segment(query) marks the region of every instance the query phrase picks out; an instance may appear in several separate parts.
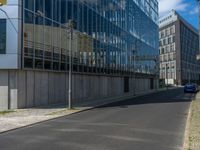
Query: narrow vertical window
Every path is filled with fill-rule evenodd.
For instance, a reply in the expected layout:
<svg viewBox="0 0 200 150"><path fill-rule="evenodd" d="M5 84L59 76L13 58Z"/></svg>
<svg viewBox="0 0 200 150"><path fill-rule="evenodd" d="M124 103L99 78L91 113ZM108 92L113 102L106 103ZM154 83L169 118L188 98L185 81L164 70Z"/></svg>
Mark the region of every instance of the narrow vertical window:
<svg viewBox="0 0 200 150"><path fill-rule="evenodd" d="M0 54L6 54L6 19L0 19Z"/></svg>

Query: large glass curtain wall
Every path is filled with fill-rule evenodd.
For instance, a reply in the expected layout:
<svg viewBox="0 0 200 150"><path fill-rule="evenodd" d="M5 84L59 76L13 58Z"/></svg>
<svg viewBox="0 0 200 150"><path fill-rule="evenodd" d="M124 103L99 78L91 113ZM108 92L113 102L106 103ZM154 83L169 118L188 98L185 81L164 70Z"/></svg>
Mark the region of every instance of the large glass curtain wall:
<svg viewBox="0 0 200 150"><path fill-rule="evenodd" d="M153 55L157 55L158 51L158 27L156 23L157 11L157 5L155 10L149 6L148 11L153 11L154 17L147 12L145 12L145 8L139 8L135 0L54 0L24 0L24 68L64 71L68 70L69 66L69 52L72 51L73 63L73 71L82 72L105 73L114 74L123 73L130 74L134 71L144 71L148 74L156 65L152 62L135 61L135 55L143 55L148 54ZM74 21L73 34L73 40L69 39L72 33L69 29L69 20ZM156 5L156 3L152 3L149 1L142 0L143 5ZM148 68L145 71L144 68Z"/></svg>

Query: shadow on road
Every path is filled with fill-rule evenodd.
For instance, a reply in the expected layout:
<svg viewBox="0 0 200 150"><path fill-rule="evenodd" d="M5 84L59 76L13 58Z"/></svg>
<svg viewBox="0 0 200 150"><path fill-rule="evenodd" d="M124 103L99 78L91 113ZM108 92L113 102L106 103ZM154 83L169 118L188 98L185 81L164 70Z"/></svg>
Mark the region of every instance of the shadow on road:
<svg viewBox="0 0 200 150"><path fill-rule="evenodd" d="M115 102L105 105L96 108L116 107L127 108L128 106L133 105L141 105L148 104L165 103L174 103L185 102L189 102L195 99L196 94L192 93L185 93L183 92L183 88L178 88L180 89L171 89L166 91L162 91L160 92L147 95L138 97L125 100L117 102Z"/></svg>

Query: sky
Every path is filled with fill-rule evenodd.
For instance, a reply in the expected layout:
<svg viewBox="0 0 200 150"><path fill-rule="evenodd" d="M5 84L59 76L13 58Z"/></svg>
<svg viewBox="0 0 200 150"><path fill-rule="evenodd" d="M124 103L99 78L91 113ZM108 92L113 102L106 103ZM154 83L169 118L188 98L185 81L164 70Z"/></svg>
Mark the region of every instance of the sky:
<svg viewBox="0 0 200 150"><path fill-rule="evenodd" d="M191 24L195 27L198 28L199 25L198 20L198 7L196 0L158 0L159 2L159 13L160 17L164 16L165 14L169 13L169 11L173 9L175 10L184 18Z"/></svg>

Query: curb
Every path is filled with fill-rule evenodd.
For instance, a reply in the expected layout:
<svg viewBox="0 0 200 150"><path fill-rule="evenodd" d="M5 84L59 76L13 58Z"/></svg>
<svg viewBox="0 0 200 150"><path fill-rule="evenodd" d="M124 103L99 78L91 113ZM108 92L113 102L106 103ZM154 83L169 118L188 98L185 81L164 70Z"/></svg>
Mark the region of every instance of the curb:
<svg viewBox="0 0 200 150"><path fill-rule="evenodd" d="M190 103L188 115L187 117L185 130L184 139L183 138L184 141L183 146L183 150L188 150L189 148L189 134L190 122L192 113L192 109L193 99L191 103Z"/></svg>
<svg viewBox="0 0 200 150"><path fill-rule="evenodd" d="M173 88L169 89L159 89L155 91L147 92L149 93L144 93L137 95L130 95L123 97L124 96L116 98L115 98L112 100L106 102L106 100L100 104L95 105L91 107L88 107L84 109L80 110L79 111L70 113L66 115L67 114L59 116L58 116L54 118L49 119L37 122L22 126L11 129L4 131L0 132L0 136L2 134L6 134L6 133L14 131L20 129L31 127L42 123L47 123L45 122L51 121L65 117L66 117L76 114L87 111L103 106L108 105L106 104L111 104L113 103L122 101L127 100L132 98L136 98L151 94L156 93L157 93L168 90L179 89L177 88ZM114 102L114 99L118 99L116 100ZM74 108L78 108L80 107L76 107Z"/></svg>
<svg viewBox="0 0 200 150"><path fill-rule="evenodd" d="M93 108L87 108L89 109L82 110L75 112L65 115L58 116L54 118L49 119L37 122L30 124L24 126L18 127L4 131L0 132L0 135L3 134L14 131L20 129L26 128L37 125L43 123L50 121L51 121L62 118L68 116L69 116L83 112L89 110Z"/></svg>
<svg viewBox="0 0 200 150"><path fill-rule="evenodd" d="M200 92L197 92L195 98L193 99L192 100L190 104L188 115L185 129L184 142L183 146L183 150L189 150L190 148L190 139L189 141L190 135L190 131L191 121L192 115L193 111L192 113L193 109L193 104L196 99L197 101L197 97L196 97L199 93L200 95Z"/></svg>

